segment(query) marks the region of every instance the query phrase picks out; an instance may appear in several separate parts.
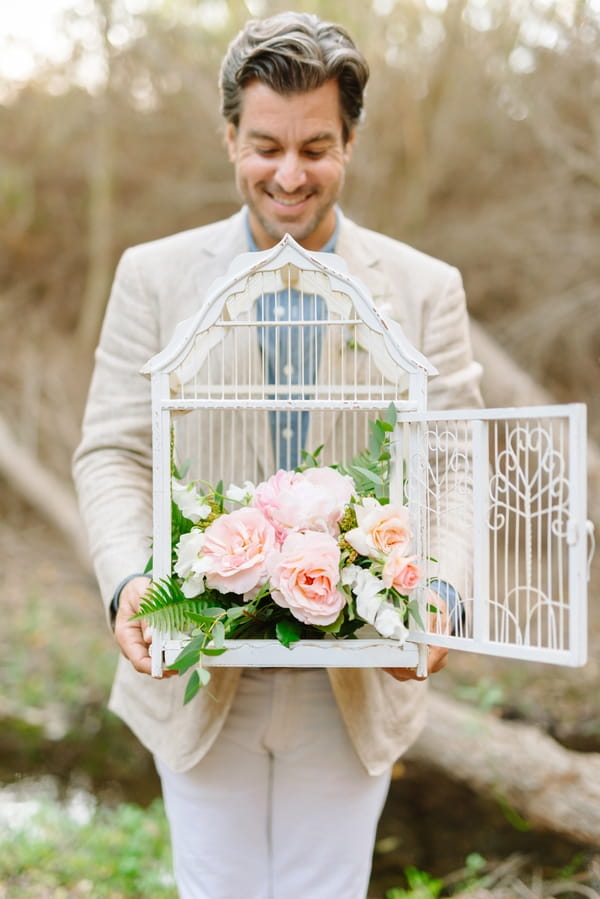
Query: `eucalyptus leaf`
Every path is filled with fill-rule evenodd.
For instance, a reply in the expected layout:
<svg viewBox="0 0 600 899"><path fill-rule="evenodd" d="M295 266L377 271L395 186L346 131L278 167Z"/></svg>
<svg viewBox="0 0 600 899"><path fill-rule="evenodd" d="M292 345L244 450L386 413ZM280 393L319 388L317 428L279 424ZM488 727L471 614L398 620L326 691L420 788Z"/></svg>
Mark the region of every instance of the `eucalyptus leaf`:
<svg viewBox="0 0 600 899"><path fill-rule="evenodd" d="M198 670L195 670L191 675L187 682L184 697L184 704L186 704L194 698L202 686Z"/></svg>
<svg viewBox="0 0 600 899"><path fill-rule="evenodd" d="M206 686L209 682L211 678L211 673L206 669L202 667L198 667L197 671L201 686Z"/></svg>
<svg viewBox="0 0 600 899"><path fill-rule="evenodd" d="M407 605L407 611L409 615L413 620L417 626L420 630L425 631L425 626L422 619L418 602L415 600L411 600Z"/></svg>
<svg viewBox="0 0 600 899"><path fill-rule="evenodd" d="M168 667L177 671L181 674L190 669L189 668L198 663L206 638L203 633L191 640L186 644L173 663Z"/></svg>
<svg viewBox="0 0 600 899"><path fill-rule="evenodd" d="M324 633L335 634L339 633L345 617L343 609L336 620L330 624L317 626L319 631Z"/></svg>
<svg viewBox="0 0 600 899"><path fill-rule="evenodd" d="M387 408L384 415L383 421L395 428L397 421L397 410L395 405L392 401Z"/></svg>
<svg viewBox="0 0 600 899"><path fill-rule="evenodd" d="M355 466L354 470L358 472L365 478L372 483L379 486L383 486L384 482L383 478L375 472L367 469L360 466Z"/></svg>
<svg viewBox="0 0 600 899"><path fill-rule="evenodd" d="M218 649L222 648L225 638L225 628L223 623L220 619L214 623L214 625L211 630L211 634L212 640L214 647Z"/></svg>
<svg viewBox="0 0 600 899"><path fill-rule="evenodd" d="M246 610L244 606L234 606L226 610L226 615L228 620L235 620L242 617L246 614Z"/></svg>

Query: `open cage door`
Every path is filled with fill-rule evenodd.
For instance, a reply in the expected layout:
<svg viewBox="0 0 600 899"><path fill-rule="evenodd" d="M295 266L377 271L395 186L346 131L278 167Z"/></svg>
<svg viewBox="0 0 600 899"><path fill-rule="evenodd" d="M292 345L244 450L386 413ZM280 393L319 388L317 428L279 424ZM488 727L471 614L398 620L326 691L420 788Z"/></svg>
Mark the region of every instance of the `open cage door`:
<svg viewBox="0 0 600 899"><path fill-rule="evenodd" d="M587 586L592 525L586 519L586 409L582 404L558 406L399 415L396 449L403 462L407 497L427 567L427 578L448 601L451 627L441 626L439 616L428 613L423 599L425 633L410 633L413 641L497 656L580 667L587 661Z"/></svg>

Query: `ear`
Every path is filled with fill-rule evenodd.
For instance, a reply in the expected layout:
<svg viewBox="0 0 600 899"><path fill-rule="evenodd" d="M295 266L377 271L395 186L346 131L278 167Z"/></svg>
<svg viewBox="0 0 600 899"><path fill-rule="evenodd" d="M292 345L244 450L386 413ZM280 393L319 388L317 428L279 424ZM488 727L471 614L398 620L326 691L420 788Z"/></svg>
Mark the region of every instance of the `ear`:
<svg viewBox="0 0 600 899"><path fill-rule="evenodd" d="M356 135L356 131L352 131L344 147L344 162L347 164L350 160L354 147Z"/></svg>
<svg viewBox="0 0 600 899"><path fill-rule="evenodd" d="M231 123L227 123L225 131L225 142L229 158L232 163L235 163L236 159L236 134L237 134L235 126Z"/></svg>

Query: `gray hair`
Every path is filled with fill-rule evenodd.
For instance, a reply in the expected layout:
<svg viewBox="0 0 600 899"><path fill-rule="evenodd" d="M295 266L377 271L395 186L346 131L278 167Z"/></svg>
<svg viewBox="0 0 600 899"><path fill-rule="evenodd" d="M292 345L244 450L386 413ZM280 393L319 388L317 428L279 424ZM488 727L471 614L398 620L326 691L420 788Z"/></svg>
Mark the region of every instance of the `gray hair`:
<svg viewBox="0 0 600 899"><path fill-rule="evenodd" d="M279 94L286 95L312 90L333 79L338 82L344 142L348 140L362 116L364 91L369 75L368 63L346 30L340 25L321 21L317 16L306 13L285 12L262 20L250 20L229 46L221 66L220 77L221 111L226 121L237 128L241 114L244 87L252 80L258 79Z"/></svg>

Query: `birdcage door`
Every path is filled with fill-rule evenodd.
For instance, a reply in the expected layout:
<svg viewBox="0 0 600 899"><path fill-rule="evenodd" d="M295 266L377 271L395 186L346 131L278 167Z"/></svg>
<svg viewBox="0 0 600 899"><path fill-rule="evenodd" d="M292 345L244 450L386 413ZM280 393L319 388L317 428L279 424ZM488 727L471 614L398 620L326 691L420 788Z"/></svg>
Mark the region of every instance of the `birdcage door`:
<svg viewBox="0 0 600 899"><path fill-rule="evenodd" d="M427 561L427 579L436 592L424 608L425 632L410 635L414 641L504 657L576 666L586 662L586 587L591 524L586 521L586 445L585 406L576 404L533 408L472 410L399 416L397 451L404 464L406 496L418 525L420 548ZM449 621L433 613L436 593L447 599Z"/></svg>

